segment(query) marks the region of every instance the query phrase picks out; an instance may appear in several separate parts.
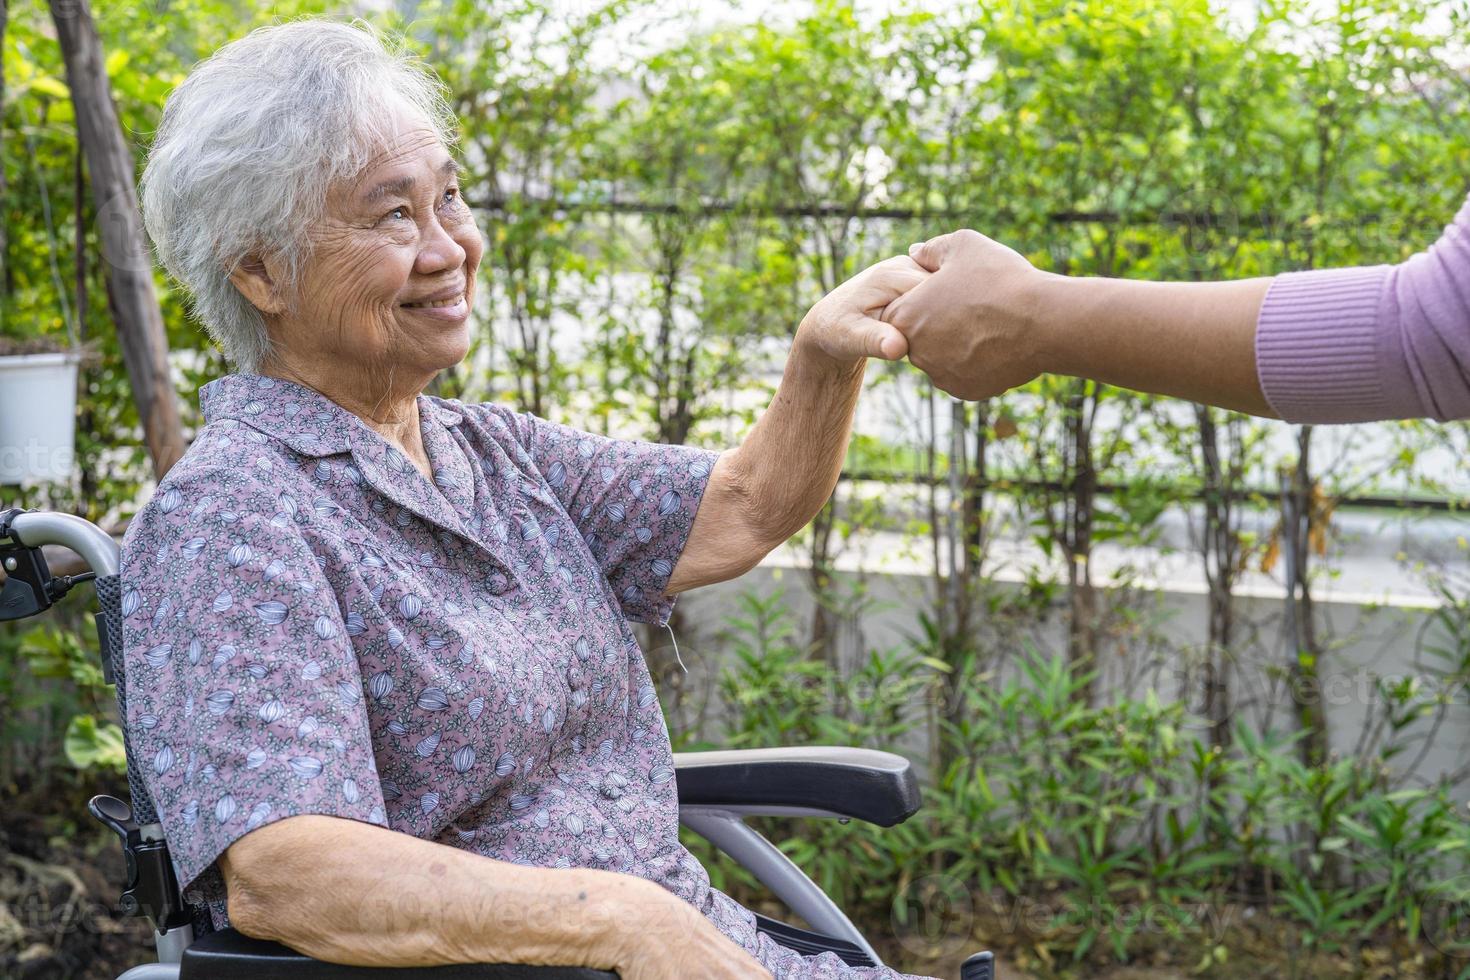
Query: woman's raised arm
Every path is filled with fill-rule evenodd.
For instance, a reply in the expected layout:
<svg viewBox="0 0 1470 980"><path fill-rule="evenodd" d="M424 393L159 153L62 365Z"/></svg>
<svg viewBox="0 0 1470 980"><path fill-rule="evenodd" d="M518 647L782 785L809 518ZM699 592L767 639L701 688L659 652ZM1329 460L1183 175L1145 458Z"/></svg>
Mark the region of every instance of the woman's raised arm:
<svg viewBox="0 0 1470 980"><path fill-rule="evenodd" d="M671 594L740 576L807 524L829 498L840 473L868 357L898 360L908 351L902 334L876 318L888 304L928 276L908 257L897 257L878 263L839 286L810 310L798 328L781 382L772 401L740 446L719 455L687 541L666 589Z"/></svg>

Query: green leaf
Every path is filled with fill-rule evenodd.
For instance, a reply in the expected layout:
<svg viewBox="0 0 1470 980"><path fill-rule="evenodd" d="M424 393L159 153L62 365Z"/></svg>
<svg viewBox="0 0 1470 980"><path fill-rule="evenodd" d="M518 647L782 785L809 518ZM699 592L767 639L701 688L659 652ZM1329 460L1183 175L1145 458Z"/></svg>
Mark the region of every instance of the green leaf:
<svg viewBox="0 0 1470 980"><path fill-rule="evenodd" d="M30 89L58 99L69 100L70 96L69 88L61 81L55 77L42 75L32 79L29 84Z"/></svg>
<svg viewBox="0 0 1470 980"><path fill-rule="evenodd" d="M80 714L73 717L65 733L63 746L65 755L72 765L81 770L100 768L119 773L127 771L122 730L112 722L99 722L93 715Z"/></svg>

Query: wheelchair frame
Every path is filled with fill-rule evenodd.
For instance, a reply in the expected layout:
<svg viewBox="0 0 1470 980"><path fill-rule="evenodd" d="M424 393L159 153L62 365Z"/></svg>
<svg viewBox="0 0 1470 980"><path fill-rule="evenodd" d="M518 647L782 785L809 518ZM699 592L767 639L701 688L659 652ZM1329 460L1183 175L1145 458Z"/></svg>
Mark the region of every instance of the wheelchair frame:
<svg viewBox="0 0 1470 980"><path fill-rule="evenodd" d="M851 966L883 966L875 950L842 910L771 841L743 822L750 816L799 816L862 820L891 827L917 812L922 802L912 767L901 755L868 749L818 746L674 753L680 821L750 872L812 929L804 929L756 913L757 928L782 945L808 956L831 950ZM565 980L616 977L604 971L516 964L410 968L348 967L309 959L277 944L251 939L232 930L210 931L207 913L186 903L178 887L163 830L137 770L125 732L130 803L102 794L89 801L88 811L121 838L127 878L119 906L125 916L147 918L153 926L158 961L129 969L118 980L181 980L277 977L304 980L377 977L405 980L418 977L457 980ZM126 719L126 687L122 655L120 549L111 536L83 518L58 513L0 510L0 564L7 576L0 590L0 622L42 614L77 584L92 580L99 602L96 618L104 677L116 685L119 708ZM91 571L77 576L51 576L42 549L46 544L67 548L82 558ZM971 955L962 966L962 980L992 980L992 954L984 952Z"/></svg>

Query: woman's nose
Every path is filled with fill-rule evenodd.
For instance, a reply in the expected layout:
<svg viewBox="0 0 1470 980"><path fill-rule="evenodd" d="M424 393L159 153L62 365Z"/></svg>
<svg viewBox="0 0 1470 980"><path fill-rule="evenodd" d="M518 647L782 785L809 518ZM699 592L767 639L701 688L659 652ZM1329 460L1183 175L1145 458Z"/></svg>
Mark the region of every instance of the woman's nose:
<svg viewBox="0 0 1470 980"><path fill-rule="evenodd" d="M464 263L467 252L436 217L431 219L427 236L419 252L415 263L417 272L428 273L449 268L456 268Z"/></svg>

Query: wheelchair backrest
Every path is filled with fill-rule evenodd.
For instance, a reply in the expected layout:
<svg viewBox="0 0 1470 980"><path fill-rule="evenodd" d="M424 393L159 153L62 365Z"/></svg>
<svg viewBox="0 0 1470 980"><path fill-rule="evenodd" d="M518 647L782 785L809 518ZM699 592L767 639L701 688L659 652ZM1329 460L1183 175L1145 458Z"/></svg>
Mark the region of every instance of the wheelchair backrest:
<svg viewBox="0 0 1470 980"><path fill-rule="evenodd" d="M126 723L126 681L123 656L123 603L119 547L112 537L92 523L73 515L16 510L0 511L0 566L8 575L0 591L0 621L17 620L45 612L77 583L92 581L98 601L96 620L104 678L114 683L120 715ZM124 723L124 744L130 801L124 802L109 796L93 797L88 810L122 838L128 875L120 905L125 915L149 917L160 939L160 953L165 953L163 937L172 936L171 945L180 951L192 937L194 922L208 923L207 911L187 905L182 899L156 810L144 786ZM51 573L42 550L47 544L65 547L79 555L91 570L83 576L56 576Z"/></svg>

